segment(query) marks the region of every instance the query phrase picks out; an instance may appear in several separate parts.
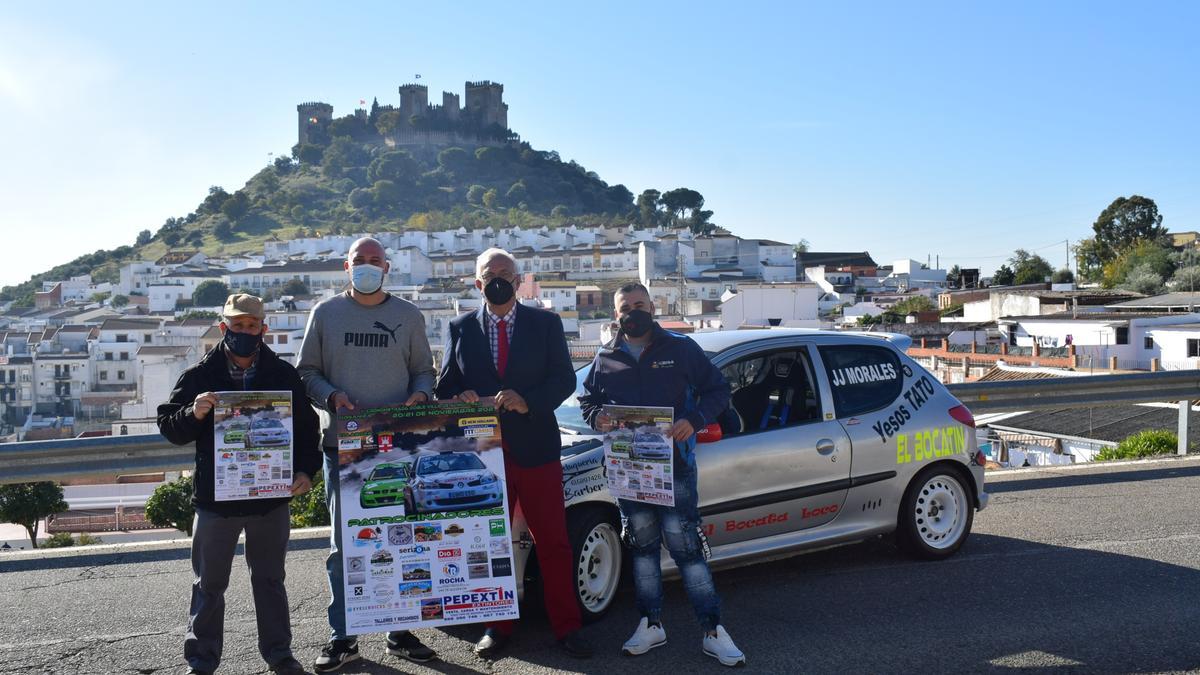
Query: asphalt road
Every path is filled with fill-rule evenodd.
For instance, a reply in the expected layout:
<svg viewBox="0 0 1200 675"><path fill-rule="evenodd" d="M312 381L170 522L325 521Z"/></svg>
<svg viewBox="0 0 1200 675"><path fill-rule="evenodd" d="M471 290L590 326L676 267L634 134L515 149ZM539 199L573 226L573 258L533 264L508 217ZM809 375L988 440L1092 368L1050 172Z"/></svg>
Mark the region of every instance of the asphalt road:
<svg viewBox="0 0 1200 675"><path fill-rule="evenodd" d="M1187 459L1141 464L1003 473L990 477L991 507L979 514L969 543L955 558L937 564L907 561L885 539L717 573L717 583L725 601L724 623L750 660L745 672L942 672L1044 670L1089 672L1180 671L1200 669L1200 460ZM186 549L174 549L37 559L6 553L0 561L0 672L109 673L182 673L181 644L190 579ZM624 589L609 617L585 630L601 653L590 661L575 661L554 650L543 617L529 617L507 657L488 663L469 653L477 628L419 631L442 657L427 669L383 655L382 635L361 640L365 659L341 672L539 673L560 670L581 672L718 673L724 669L700 652L700 635L678 582L668 584L665 624L670 643L638 659L618 656L619 646L637 622L630 589ZM322 539L295 540L288 561L296 655L306 664L315 658L326 634ZM221 673L265 672L257 653L247 573L239 563L232 582L227 613L225 659Z"/></svg>

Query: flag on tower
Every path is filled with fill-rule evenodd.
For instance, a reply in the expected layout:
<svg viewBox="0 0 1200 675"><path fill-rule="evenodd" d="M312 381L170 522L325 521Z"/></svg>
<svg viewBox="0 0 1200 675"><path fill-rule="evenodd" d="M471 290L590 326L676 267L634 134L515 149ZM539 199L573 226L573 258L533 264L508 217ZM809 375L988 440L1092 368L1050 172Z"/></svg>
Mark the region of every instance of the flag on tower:
<svg viewBox="0 0 1200 675"><path fill-rule="evenodd" d="M415 79L421 79L421 75L419 74L415 74Z"/></svg>

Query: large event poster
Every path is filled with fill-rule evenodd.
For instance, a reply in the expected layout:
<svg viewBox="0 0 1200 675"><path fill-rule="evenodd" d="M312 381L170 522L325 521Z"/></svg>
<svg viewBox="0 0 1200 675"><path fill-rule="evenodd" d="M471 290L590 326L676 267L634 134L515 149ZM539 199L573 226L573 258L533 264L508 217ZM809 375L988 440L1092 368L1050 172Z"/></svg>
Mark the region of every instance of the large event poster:
<svg viewBox="0 0 1200 675"><path fill-rule="evenodd" d="M214 409L214 500L221 501L286 497L291 495L293 439L292 395L290 391L216 391L218 399Z"/></svg>
<svg viewBox="0 0 1200 675"><path fill-rule="evenodd" d="M518 618L518 612L500 430L494 407L489 403L432 403L341 411L337 416L341 520L344 566L346 626L349 634L357 634Z"/></svg>
<svg viewBox="0 0 1200 675"><path fill-rule="evenodd" d="M674 506L673 475L673 442L669 434L673 421L673 409L669 407L645 407L605 405L602 410L613 420L613 427L605 434L604 443L606 474L609 489L614 497L659 505Z"/></svg>

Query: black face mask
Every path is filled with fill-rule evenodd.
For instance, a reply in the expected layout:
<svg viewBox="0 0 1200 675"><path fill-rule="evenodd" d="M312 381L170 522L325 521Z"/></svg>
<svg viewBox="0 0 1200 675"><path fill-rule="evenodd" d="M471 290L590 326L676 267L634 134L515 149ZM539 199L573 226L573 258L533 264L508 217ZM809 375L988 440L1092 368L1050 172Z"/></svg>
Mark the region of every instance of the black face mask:
<svg viewBox="0 0 1200 675"><path fill-rule="evenodd" d="M242 357L248 357L254 354L258 349L262 342L262 334L256 334L240 333L228 328L223 337L223 343L229 351L235 355Z"/></svg>
<svg viewBox="0 0 1200 675"><path fill-rule="evenodd" d="M499 277L495 277L484 286L484 297L493 305L503 305L509 302L513 297L515 293L513 286L508 280Z"/></svg>
<svg viewBox="0 0 1200 675"><path fill-rule="evenodd" d="M645 335L652 329L654 321L653 317L648 311L636 309L628 312L620 317L620 326L623 333L630 337L639 338Z"/></svg>

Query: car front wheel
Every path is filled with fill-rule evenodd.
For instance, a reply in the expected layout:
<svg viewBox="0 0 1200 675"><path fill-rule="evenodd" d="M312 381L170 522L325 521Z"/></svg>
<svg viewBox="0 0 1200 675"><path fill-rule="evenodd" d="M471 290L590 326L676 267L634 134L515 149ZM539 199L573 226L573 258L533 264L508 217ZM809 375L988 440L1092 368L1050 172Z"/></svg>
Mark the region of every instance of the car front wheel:
<svg viewBox="0 0 1200 675"><path fill-rule="evenodd" d="M576 595L584 622L591 622L600 619L610 608L620 581L624 553L620 536L620 527L615 515L599 505L573 509L568 515L568 533L574 555Z"/></svg>
<svg viewBox="0 0 1200 675"><path fill-rule="evenodd" d="M969 535L973 521L974 510L970 493L959 474L947 466L932 466L920 472L909 486L901 505L897 535L899 545L915 557L931 560L947 558L957 552Z"/></svg>

